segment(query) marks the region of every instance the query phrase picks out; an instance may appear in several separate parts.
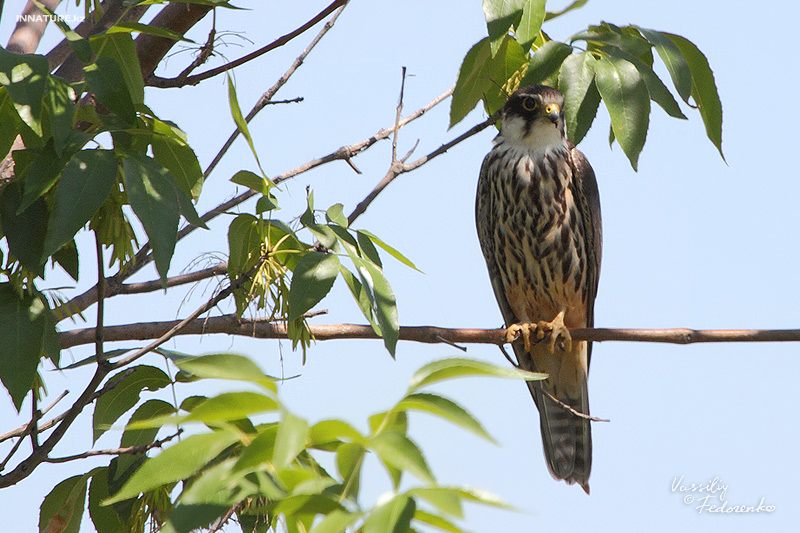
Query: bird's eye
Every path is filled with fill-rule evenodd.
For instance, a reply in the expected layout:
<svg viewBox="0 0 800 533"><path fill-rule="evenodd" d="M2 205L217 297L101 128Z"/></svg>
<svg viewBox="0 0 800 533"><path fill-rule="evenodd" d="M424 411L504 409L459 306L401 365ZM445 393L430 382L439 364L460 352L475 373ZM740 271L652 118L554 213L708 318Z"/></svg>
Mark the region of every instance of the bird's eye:
<svg viewBox="0 0 800 533"><path fill-rule="evenodd" d="M522 105L524 109L528 111L532 111L536 109L538 107L538 103L537 100L531 97L527 97L522 101Z"/></svg>

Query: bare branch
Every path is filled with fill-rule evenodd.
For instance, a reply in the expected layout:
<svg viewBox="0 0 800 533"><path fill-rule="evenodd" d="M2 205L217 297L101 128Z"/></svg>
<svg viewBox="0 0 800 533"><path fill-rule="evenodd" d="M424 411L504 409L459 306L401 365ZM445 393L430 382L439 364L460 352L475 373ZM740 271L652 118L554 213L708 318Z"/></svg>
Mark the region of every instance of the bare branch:
<svg viewBox="0 0 800 533"><path fill-rule="evenodd" d="M577 328L569 331L573 340L602 341L647 342L683 344L718 342L773 342L800 341L800 329L788 330L696 330L680 328L672 329L633 329ZM285 325L274 321L238 319L234 314L189 321L180 331L180 335L226 334L268 339L288 339ZM490 344L501 345L505 343L505 329L480 329L446 328L431 326L401 326L399 334L401 340L435 344L439 343ZM106 341L146 340L156 338L182 322L177 320L109 326L105 329ZM314 340L320 341L348 339L381 339L369 325L346 324L330 324L326 325L308 325ZM60 334L62 349L92 343L93 328L65 331Z"/></svg>
<svg viewBox="0 0 800 533"><path fill-rule="evenodd" d="M327 32L331 29L342 12L346 4L346 1L334 14L311 42L295 60L289 68L268 90L263 93L254 106L245 118L248 124L272 99L281 87L286 84L295 71L301 66L308 55L320 41ZM241 132L236 128L232 133L204 172L204 177L208 177Z"/></svg>
<svg viewBox="0 0 800 533"><path fill-rule="evenodd" d="M313 18L295 30L277 39L271 43L257 50L238 59L216 68L182 79L178 78L168 79L152 76L146 77L146 84L152 86L161 88L180 87L187 85L195 85L204 80L215 76L237 67L285 44L306 31L315 25L337 9L345 6L349 0L335 0Z"/></svg>
<svg viewBox="0 0 800 533"><path fill-rule="evenodd" d="M114 456L140 454L144 453L155 448L161 448L163 445L179 436L184 430L180 428L177 432L162 439L156 441L147 445L124 447L112 449L97 450L93 450L70 456L55 458L46 458L44 462L53 463L63 463L83 459L90 457L110 455Z"/></svg>
<svg viewBox="0 0 800 533"><path fill-rule="evenodd" d="M35 52L43 35L49 20L45 15L33 2L29 0L25 6L18 20L15 28L8 42L6 49L11 52L22 54L31 54ZM43 5L53 12L62 0L39 0Z"/></svg>

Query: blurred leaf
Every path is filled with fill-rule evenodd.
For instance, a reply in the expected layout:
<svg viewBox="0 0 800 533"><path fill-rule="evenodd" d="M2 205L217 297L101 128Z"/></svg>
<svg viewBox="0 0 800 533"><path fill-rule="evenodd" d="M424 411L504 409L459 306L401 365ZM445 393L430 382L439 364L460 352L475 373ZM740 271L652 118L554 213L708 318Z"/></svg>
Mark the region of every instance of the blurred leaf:
<svg viewBox="0 0 800 533"><path fill-rule="evenodd" d="M482 490L469 487L461 487L453 489L463 500L467 500L486 505L492 507L509 510L516 510L515 508L497 496L487 491Z"/></svg>
<svg viewBox="0 0 800 533"><path fill-rule="evenodd" d="M451 488L437 487L431 487L427 488L412 488L406 493L416 498L422 498L443 512L459 518L463 518L463 511L461 503L461 498L457 491Z"/></svg>
<svg viewBox="0 0 800 533"><path fill-rule="evenodd" d="M252 172L244 170L240 170L229 180L233 183L247 187L255 192L267 195L269 192L269 184L264 178Z"/></svg>
<svg viewBox="0 0 800 533"><path fill-rule="evenodd" d="M56 187L54 203L50 217L43 253L44 257L49 257L63 245L72 240L75 235L98 211L103 203L109 195L116 180L118 165L116 155L112 150L81 150L71 158L63 170L60 180Z"/></svg>
<svg viewBox="0 0 800 533"><path fill-rule="evenodd" d="M410 524L414 516L416 509L416 505L414 500L405 495L401 494L396 496L389 501L374 508L367 517L363 526L363 533L405 533L411 531Z"/></svg>
<svg viewBox="0 0 800 533"><path fill-rule="evenodd" d="M349 527L353 525L362 515L361 513L352 513L345 511L341 511L337 510L332 512L325 517L311 529L310 533L341 533L345 531L349 531Z"/></svg>
<svg viewBox="0 0 800 533"><path fill-rule="evenodd" d="M43 97L46 89L49 69L48 61L44 56L29 54L16 54L0 48L0 85L3 85L13 101L15 109L22 120L36 135L41 137L43 133L41 125Z"/></svg>
<svg viewBox="0 0 800 533"><path fill-rule="evenodd" d="M414 392L423 387L431 384L452 379L463 376L489 376L510 379L520 379L532 381L547 379L547 374L530 372L519 369L495 365L487 362L463 358L450 358L431 362L425 365L416 372L412 378L409 387L409 394Z"/></svg>
<svg viewBox="0 0 800 533"><path fill-rule="evenodd" d="M307 421L297 417L285 411L277 431L272 461L276 468L280 469L289 465L306 446L309 435L309 426Z"/></svg>
<svg viewBox="0 0 800 533"><path fill-rule="evenodd" d="M626 60L611 56L601 58L596 64L596 74L597 86L609 112L615 137L630 161L632 168L636 170L639 155L644 145L649 122L650 100L646 85L635 66Z"/></svg>
<svg viewBox="0 0 800 533"><path fill-rule="evenodd" d="M336 463L338 472L344 482L345 497L350 496L356 499L359 493L361 473L366 450L363 445L354 442L343 444L336 449Z"/></svg>
<svg viewBox="0 0 800 533"><path fill-rule="evenodd" d="M583 7L589 0L575 0L561 10L546 13L545 22L551 20L561 16L573 10Z"/></svg>
<svg viewBox="0 0 800 533"><path fill-rule="evenodd" d="M565 95L564 108L568 137L575 145L579 144L589 130L595 117L600 101L600 96L595 83L595 76L597 60L590 52L571 54L564 60L559 73L558 89Z"/></svg>
<svg viewBox="0 0 800 533"><path fill-rule="evenodd" d="M294 269L289 296L289 311L288 320L292 321L300 317L323 299L331 289L339 271L339 260L336 255L319 252L307 252L298 262Z"/></svg>
<svg viewBox="0 0 800 533"><path fill-rule="evenodd" d="M558 71L565 59L571 55L573 51L572 47L558 41L549 40L545 42L540 48L535 51L525 73L520 82L520 87L523 87L536 84L540 84L554 73Z"/></svg>
<svg viewBox="0 0 800 533"><path fill-rule="evenodd" d="M87 89L94 94L98 102L114 113L128 125L133 126L136 122L136 114L130 91L125 82L125 75L119 64L113 59L109 57L101 57L94 63L83 68L87 84Z"/></svg>
<svg viewBox="0 0 800 533"><path fill-rule="evenodd" d="M707 136L717 148L721 156L725 160L721 145L722 141L722 107L713 73L705 56L692 42L678 35L664 33L678 48L688 63L691 71L692 81L691 96L697 105L706 128Z"/></svg>
<svg viewBox="0 0 800 533"><path fill-rule="evenodd" d="M209 424L217 422L232 421L253 414L274 411L281 407L275 399L265 395L253 392L232 392L220 394L210 398L193 408L189 415L177 418L183 422L198 421Z"/></svg>
<svg viewBox="0 0 800 533"><path fill-rule="evenodd" d="M90 43L98 58L109 58L114 60L121 70L123 79L133 105L136 106L144 103L144 83L138 56L136 50L136 46L132 37L129 33L121 33L105 32L91 38Z"/></svg>
<svg viewBox="0 0 800 533"><path fill-rule="evenodd" d="M462 529L458 528L456 525L440 516L417 509L414 516L414 519L421 522L435 527L440 530L452 533L464 533Z"/></svg>
<svg viewBox="0 0 800 533"><path fill-rule="evenodd" d="M407 396L397 405L395 409L402 410L407 410L412 409L426 412L445 419L495 444L498 444L486 431L477 419L474 418L471 414L458 404L446 398L436 395L428 393L415 393Z"/></svg>
<svg viewBox="0 0 800 533"><path fill-rule="evenodd" d="M166 449L153 458L147 460L118 492L109 499L105 500L103 504L108 505L134 497L143 492L149 491L165 484L182 480L187 478L205 466L223 450L238 440L238 436L232 432L222 431L190 436Z"/></svg>
<svg viewBox="0 0 800 533"><path fill-rule="evenodd" d="M339 440L343 438L357 442L362 442L364 438L359 431L349 424L341 420L332 419L321 421L313 425L309 431L309 435L312 445L323 444Z"/></svg>
<svg viewBox="0 0 800 533"><path fill-rule="evenodd" d="M40 507L39 524L39 531L45 533L55 532L62 533L78 533L84 511L88 476L84 474L70 477L58 483L46 497Z"/></svg>
<svg viewBox="0 0 800 533"><path fill-rule="evenodd" d="M170 385L170 379L161 369L147 365L141 365L133 368L133 372L121 379L116 386L99 397L95 404L93 419L93 444L104 433L126 412L135 406L139 401L141 392L146 389L150 391L155 391ZM126 370L109 377L109 381L115 381Z"/></svg>
<svg viewBox="0 0 800 533"><path fill-rule="evenodd" d="M45 201L40 198L36 199L20 214L23 198L20 182L10 182L0 193L0 222L9 250L25 268L39 276L43 276L45 260L43 256L44 245L49 215Z"/></svg>
<svg viewBox="0 0 800 533"><path fill-rule="evenodd" d="M674 86L683 100L688 103L692 88L692 74L688 63L682 52L670 39L666 34L653 30L643 28L636 26L640 33L653 45L662 61L665 65L672 79Z"/></svg>
<svg viewBox="0 0 800 533"><path fill-rule="evenodd" d="M529 50L533 42L539 35L542 23L545 18L545 8L546 0L527 0L523 3L521 20L516 25L516 39L525 50Z"/></svg>
<svg viewBox="0 0 800 533"><path fill-rule="evenodd" d="M141 153L135 152L126 152L122 160L125 187L131 207L139 219L147 234L161 281L165 285L176 242L179 218L181 212L174 180L169 173L161 164Z"/></svg>
<svg viewBox="0 0 800 533"><path fill-rule="evenodd" d="M393 429L389 429L374 436L370 439L370 444L383 462L403 471L407 471L425 483L435 486L435 480L420 450L414 442L400 432Z"/></svg>
<svg viewBox="0 0 800 533"><path fill-rule="evenodd" d="M265 374L250 358L236 354L226 353L212 354L182 359L175 362L180 369L200 378L234 380L256 383L276 394L277 389L274 378Z"/></svg>
<svg viewBox="0 0 800 533"><path fill-rule="evenodd" d="M47 322L45 314L47 310L40 298L27 294L20 296L10 283L0 283L0 352L0 380L8 391L18 412L23 401L33 385L42 351L44 332Z"/></svg>

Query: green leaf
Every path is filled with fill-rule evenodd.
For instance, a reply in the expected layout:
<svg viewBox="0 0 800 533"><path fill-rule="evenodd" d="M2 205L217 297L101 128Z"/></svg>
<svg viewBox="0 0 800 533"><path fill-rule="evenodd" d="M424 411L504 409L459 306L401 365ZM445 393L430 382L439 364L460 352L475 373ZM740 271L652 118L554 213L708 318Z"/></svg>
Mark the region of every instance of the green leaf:
<svg viewBox="0 0 800 533"><path fill-rule="evenodd" d="M104 506L100 503L110 496L109 484L109 467L104 467L95 469L89 488L89 501L88 508L91 519L97 531L108 533L122 533L126 531L127 521L123 519L113 506Z"/></svg>
<svg viewBox="0 0 800 533"><path fill-rule="evenodd" d="M48 257L66 243L72 240L75 235L98 211L100 207L109 195L116 180L118 165L115 153L109 150L84 150L75 154L69 161L62 172L61 179L56 187L54 203L50 217L44 248L44 257Z"/></svg>
<svg viewBox="0 0 800 533"><path fill-rule="evenodd" d="M244 170L240 170L229 180L233 183L247 187L255 192L260 193L265 195L269 193L269 185L266 179L252 172Z"/></svg>
<svg viewBox="0 0 800 533"><path fill-rule="evenodd" d="M697 106L706 128L707 136L717 148L721 156L725 160L721 145L722 141L722 107L713 73L705 56L692 42L678 35L664 33L677 47L685 58L689 65L692 78L691 95Z"/></svg>
<svg viewBox="0 0 800 533"><path fill-rule="evenodd" d="M101 57L94 63L83 68L87 84L87 89L95 95L98 102L114 113L128 125L133 126L136 121L136 113L130 92L125 83L124 74L118 63L114 59L107 57Z"/></svg>
<svg viewBox="0 0 800 533"><path fill-rule="evenodd" d="M463 518L463 511L461 503L461 498L457 491L451 488L437 487L431 487L427 488L412 488L406 493L416 498L421 498L427 501L441 511L455 517Z"/></svg>
<svg viewBox="0 0 800 533"><path fill-rule="evenodd" d="M670 75L676 89L683 100L688 103L692 88L692 73L688 63L682 52L670 39L667 35L661 32L647 29L635 26L645 39L646 39L654 46L659 56L666 67Z"/></svg>
<svg viewBox="0 0 800 533"><path fill-rule="evenodd" d="M506 37L495 56L487 66L489 85L483 96L484 103L487 114L492 115L506 103L508 96L519 87L519 83L529 61L529 55L517 41L510 37Z"/></svg>
<svg viewBox="0 0 800 533"><path fill-rule="evenodd" d="M298 262L294 269L289 296L289 311L288 320L292 321L300 317L323 299L331 289L339 271L339 261L337 256L320 252L307 252Z"/></svg>
<svg viewBox="0 0 800 533"><path fill-rule="evenodd" d="M108 58L113 59L121 70L121 74L133 105L136 106L144 104L144 83L134 41L130 33L123 33L105 32L90 39L91 45L98 58Z"/></svg>
<svg viewBox="0 0 800 533"><path fill-rule="evenodd" d="M343 214L343 205L340 203L336 203L329 208L326 212L326 218L328 222L336 224L344 228L348 228L348 221L347 217Z"/></svg>
<svg viewBox="0 0 800 533"><path fill-rule="evenodd" d="M258 219L251 214L239 214L230 225L228 231L229 254L228 271L234 275L245 272L255 265L261 254L262 241Z"/></svg>
<svg viewBox="0 0 800 533"><path fill-rule="evenodd" d="M627 61L636 67L645 83L651 99L655 102L671 116L675 118L686 119L678 104L668 89L656 74L651 67L646 64L627 52L614 46L609 45L603 48L604 52Z"/></svg>
<svg viewBox="0 0 800 533"><path fill-rule="evenodd" d="M309 426L307 421L297 417L285 411L277 431L272 461L275 467L279 469L284 468L290 464L297 456L301 452L305 449L309 436Z"/></svg>
<svg viewBox="0 0 800 533"><path fill-rule="evenodd" d="M159 399L150 399L139 406L133 413L128 421L127 425L134 424L141 421L175 414L176 410L171 404ZM111 478L113 490L118 490L123 482L127 479L144 459L143 455L125 454L116 458L114 473ZM133 428L125 426L120 442L120 447L145 446L155 441L160 428ZM98 501L104 500L110 494L104 494Z"/></svg>
<svg viewBox="0 0 800 533"><path fill-rule="evenodd" d="M650 100L646 85L636 67L626 60L611 56L601 58L596 64L596 75L597 87L609 112L615 137L630 161L632 168L636 170L639 155L644 145L649 122Z"/></svg>
<svg viewBox="0 0 800 533"><path fill-rule="evenodd" d="M357 231L357 242L362 256L375 265L381 268L383 267L380 257L373 243L368 235L365 232Z"/></svg>
<svg viewBox="0 0 800 533"><path fill-rule="evenodd" d="M396 496L389 501L374 508L364 522L363 533L405 533L411 531L410 524L414 516L416 509L415 501L406 495L401 494Z"/></svg>
<svg viewBox="0 0 800 533"><path fill-rule="evenodd" d="M73 280L78 281L79 271L79 257L76 245L74 240L68 242L56 251L52 256L52 260L64 269L64 270ZM40 257L42 255L40 251Z"/></svg>
<svg viewBox="0 0 800 533"><path fill-rule="evenodd" d="M488 74L488 66L492 57L489 39L484 38L473 46L467 53L460 67L456 84L451 101L449 126L451 128L466 117L468 113L474 109L483 96L491 87L492 82Z"/></svg>
<svg viewBox="0 0 800 533"><path fill-rule="evenodd" d="M126 191L132 208L148 235L157 268L163 284L165 284L176 241L179 218L181 213L174 180L166 169L154 160L139 152L125 152L123 159L123 174Z"/></svg>
<svg viewBox="0 0 800 533"><path fill-rule="evenodd" d="M382 335L386 349L394 357L399 334L399 322L396 299L393 290L384 276L380 268L373 264L362 260L358 267L362 285L367 288L372 295L373 307Z"/></svg>
<svg viewBox="0 0 800 533"><path fill-rule="evenodd" d="M15 109L22 120L37 136L42 136L42 113L43 97L46 90L49 67L48 61L44 56L29 54L16 54L0 48L0 85L3 85L13 101Z"/></svg>
<svg viewBox="0 0 800 533"><path fill-rule="evenodd" d="M53 138L56 153L60 157L72 139L77 139L79 143L88 138L86 134L73 129L73 117L75 110L76 93L74 89L62 79L52 76L47 77L47 89L44 99L45 106L48 112L46 116Z"/></svg>
<svg viewBox="0 0 800 533"><path fill-rule="evenodd" d="M178 420L187 422L192 421L197 421L209 424L217 422L232 421L246 417L252 414L274 411L280 407L279 403L273 398L259 393L251 392L233 392L221 394L208 399L193 408L189 415L178 417Z"/></svg>
<svg viewBox="0 0 800 533"><path fill-rule="evenodd" d="M416 267L414 263L400 252L380 239L375 235L368 231L364 230L359 230L359 234L364 234L368 236L372 242L384 250L400 262L421 273L423 273L420 269Z"/></svg>
<svg viewBox="0 0 800 533"><path fill-rule="evenodd" d="M571 55L573 51L572 47L558 41L549 40L545 42L540 48L536 50L520 83L520 87L523 87L536 84L540 84L554 73L558 71L565 59Z"/></svg>
<svg viewBox="0 0 800 533"><path fill-rule="evenodd" d="M407 471L422 481L431 485L435 485L435 480L420 450L414 442L397 430L389 429L379 433L370 439L371 448L377 453L381 461L402 471Z"/></svg>
<svg viewBox="0 0 800 533"><path fill-rule="evenodd" d="M107 34L136 32L165 38L173 40L194 43L191 39L186 38L178 32L173 31L169 29L136 22L118 22L106 31Z"/></svg>
<svg viewBox="0 0 800 533"><path fill-rule="evenodd" d="M210 433L190 436L163 451L157 456L146 461L115 495L103 502L105 506L128 499L166 484L182 480L187 478L205 466L221 452L226 448L238 440L238 436L232 432L224 431L217 431Z"/></svg>
<svg viewBox="0 0 800 533"><path fill-rule="evenodd" d="M514 25L519 25L524 6L530 0L483 0L483 9L488 31L489 38L491 42L491 53L493 57L498 51L511 26Z"/></svg>
<svg viewBox="0 0 800 533"><path fill-rule="evenodd" d="M447 420L495 444L498 444L486 431L477 419L474 418L471 414L458 404L446 398L434 394L424 393L415 393L407 396L394 408L398 410L413 410L424 411Z"/></svg>
<svg viewBox="0 0 800 533"><path fill-rule="evenodd" d="M32 0L38 9L50 16L50 21L54 22L58 28L62 31L70 48L81 62L86 63L90 62L93 54L89 41L83 38L69 27L65 21L54 13L50 8L36 0Z"/></svg>
<svg viewBox="0 0 800 533"><path fill-rule="evenodd" d="M336 450L336 463L338 472L344 482L346 492L345 496L352 496L355 500L359 493L361 473L366 450L361 444L352 442L340 445Z"/></svg>
<svg viewBox="0 0 800 533"><path fill-rule="evenodd" d="M17 135L17 124L20 119L14 107L14 103L5 87L0 87L0 153L8 154Z"/></svg>
<svg viewBox="0 0 800 533"><path fill-rule="evenodd" d="M0 352L0 379L10 394L15 407L19 410L25 397L33 386L37 368L42 352L44 332L47 322L45 314L47 310L41 299L29 294L19 295L10 283L0 283Z"/></svg>
<svg viewBox="0 0 800 533"><path fill-rule="evenodd" d="M18 159L22 157L30 157L34 160L23 172L17 172L17 177L24 178L24 195L17 213L21 213L37 199L47 192L55 184L67 161L59 157L55 150L53 138L43 146L35 149L27 150L25 155L14 150L14 157Z"/></svg>
<svg viewBox="0 0 800 533"><path fill-rule="evenodd" d="M360 442L364 440L363 435L348 423L341 420L332 419L321 421L312 426L309 431L309 436L312 446L322 444L338 441L343 438L356 442Z"/></svg>
<svg viewBox="0 0 800 533"><path fill-rule="evenodd" d="M39 523L39 531L46 533L52 532L67 533L79 533L86 497L86 491L88 479L87 475L76 475L68 478L57 484L45 498L40 508Z"/></svg>
<svg viewBox="0 0 800 533"><path fill-rule="evenodd" d="M228 88L229 103L232 116L238 129L246 139L252 153L261 172L264 179L267 179L258 157L252 137L249 131L248 125L243 115L239 104L235 86L229 72L226 72ZM270 185L273 185L270 181Z"/></svg>
<svg viewBox="0 0 800 533"><path fill-rule="evenodd" d="M423 387L432 384L464 376L487 376L511 379L520 379L532 381L547 379L547 374L530 372L514 368L498 366L487 362L463 358L449 358L431 362L425 365L416 372L412 378L409 387L409 394L414 392Z"/></svg>
<svg viewBox="0 0 800 533"><path fill-rule="evenodd" d="M528 50L539 35L542 23L545 18L545 8L546 0L526 0L523 5L521 19L516 25L516 39L525 50Z"/></svg>
<svg viewBox="0 0 800 533"><path fill-rule="evenodd" d="M559 72L559 89L565 96L564 108L568 137L576 145L581 141L589 130L595 117L600 100L600 96L595 83L595 76L597 60L590 52L571 54L564 60Z"/></svg>
<svg viewBox="0 0 800 533"><path fill-rule="evenodd" d="M552 12L548 12L545 17L545 21L551 20L561 16L573 10L583 7L589 0L575 0L562 9L557 11Z"/></svg>
<svg viewBox="0 0 800 533"><path fill-rule="evenodd" d="M199 197L203 183L203 173L195 153L189 145L174 138L166 135L157 134L152 136L151 142L154 158L170 172L180 188L185 193L187 197L195 200ZM153 128L158 134L159 125Z"/></svg>
<svg viewBox="0 0 800 533"><path fill-rule="evenodd" d="M276 394L277 390L274 378L267 375L250 359L244 356L228 353L218 353L184 359L176 361L176 365L182 370L200 378L233 380L257 383Z"/></svg>
<svg viewBox="0 0 800 533"><path fill-rule="evenodd" d="M235 466L235 470L249 472L257 469L268 462L272 457L274 452L276 438L279 424L274 423L264 426L260 426L258 435L242 451ZM283 488L279 490L283 493Z"/></svg>
<svg viewBox="0 0 800 533"><path fill-rule="evenodd" d="M311 529L310 533L340 533L345 531L349 531L349 527L353 525L362 515L362 513L351 513L346 511L336 510L327 515Z"/></svg>
<svg viewBox="0 0 800 533"><path fill-rule="evenodd" d="M371 295L369 295L355 275L343 266L340 266L340 272L356 302L367 320L369 321L376 334L381 335L381 331L380 327L377 323L374 314L371 301Z"/></svg>
<svg viewBox="0 0 800 533"><path fill-rule="evenodd" d="M147 365L141 365L133 368L133 372L122 378L116 386L98 398L95 405L93 420L93 442L97 441L100 436L104 433L126 412L135 406L139 401L141 392L146 389L150 391L155 391L170 385L170 379L161 369ZM123 371L109 378L109 381L114 381L127 371Z"/></svg>
<svg viewBox="0 0 800 533"><path fill-rule="evenodd" d="M0 223L10 251L26 269L39 276L43 276L45 260L43 256L44 245L49 215L45 201L40 198L36 199L23 211L19 213L24 198L20 182L11 182L6 185L0 196Z"/></svg>
<svg viewBox="0 0 800 533"><path fill-rule="evenodd" d="M440 530L452 533L464 533L464 531L456 526L456 525L440 516L417 509L413 518L418 521L435 527Z"/></svg>
<svg viewBox="0 0 800 533"><path fill-rule="evenodd" d="M453 489L463 500L467 500L486 505L492 507L509 510L516 510L516 509L497 496L489 492L484 490L466 487L462 487Z"/></svg>

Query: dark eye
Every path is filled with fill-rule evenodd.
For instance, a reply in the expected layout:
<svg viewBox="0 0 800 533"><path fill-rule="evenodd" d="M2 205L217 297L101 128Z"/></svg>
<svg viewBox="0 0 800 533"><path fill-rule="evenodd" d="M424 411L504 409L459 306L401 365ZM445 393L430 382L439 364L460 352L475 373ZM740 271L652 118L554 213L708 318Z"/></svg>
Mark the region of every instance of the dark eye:
<svg viewBox="0 0 800 533"><path fill-rule="evenodd" d="M527 98L523 99L522 104L523 108L528 111L532 111L536 109L538 107L538 103L537 100L531 97L525 97Z"/></svg>

